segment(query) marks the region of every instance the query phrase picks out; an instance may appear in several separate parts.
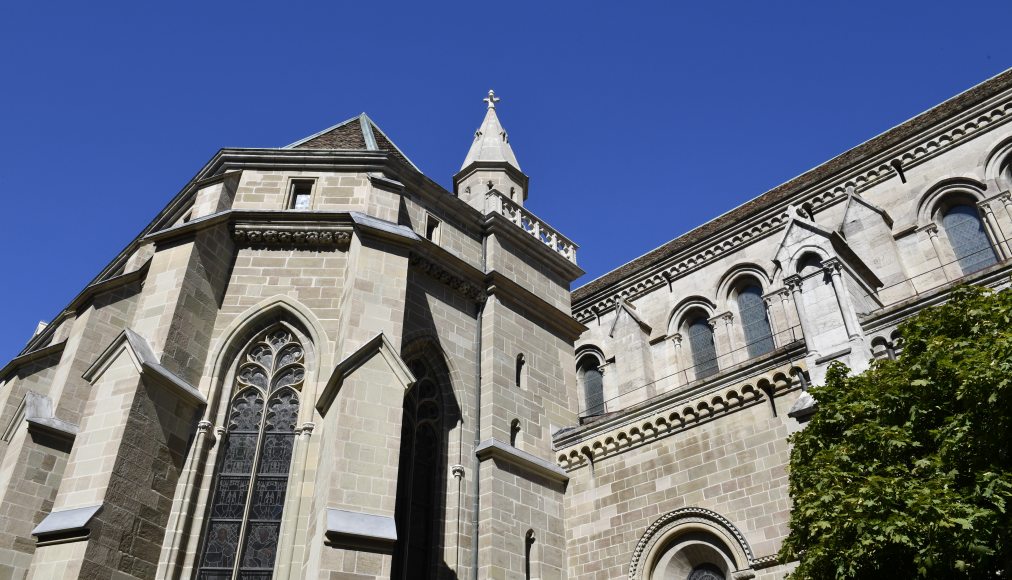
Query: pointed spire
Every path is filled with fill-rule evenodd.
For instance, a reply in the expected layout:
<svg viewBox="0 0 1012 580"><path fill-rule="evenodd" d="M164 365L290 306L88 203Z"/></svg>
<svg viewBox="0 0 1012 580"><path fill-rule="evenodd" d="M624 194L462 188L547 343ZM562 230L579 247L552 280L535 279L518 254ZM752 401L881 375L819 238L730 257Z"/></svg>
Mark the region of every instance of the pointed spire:
<svg viewBox="0 0 1012 580"><path fill-rule="evenodd" d="M461 167L462 170L475 162L505 162L520 170L519 164L509 142L508 135L498 119L496 112L496 105L501 99L495 96L494 91L489 90L488 95L483 101L487 103L487 110L484 120L475 134L475 138Z"/></svg>

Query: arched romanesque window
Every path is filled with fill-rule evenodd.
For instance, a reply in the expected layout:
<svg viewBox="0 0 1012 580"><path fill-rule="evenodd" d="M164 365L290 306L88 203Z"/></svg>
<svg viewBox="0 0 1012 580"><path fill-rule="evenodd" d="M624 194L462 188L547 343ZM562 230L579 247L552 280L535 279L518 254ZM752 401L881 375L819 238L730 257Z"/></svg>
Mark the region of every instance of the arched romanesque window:
<svg viewBox="0 0 1012 580"><path fill-rule="evenodd" d="M941 222L943 228L964 275L978 271L996 263L996 255L985 232L978 211L969 205L955 205L946 209L942 215Z"/></svg>
<svg viewBox="0 0 1012 580"><path fill-rule="evenodd" d="M693 366L695 370L695 379L700 379L708 377L718 372L718 365L714 341L713 330L707 318L701 314L689 320L687 327L688 339L692 357Z"/></svg>
<svg viewBox="0 0 1012 580"><path fill-rule="evenodd" d="M605 411L603 387L603 376L600 368L601 362L594 354L584 354L579 360L577 366L577 376L582 386L584 395L585 411L587 415L601 414Z"/></svg>
<svg viewBox="0 0 1012 580"><path fill-rule="evenodd" d="M293 334L285 328L275 328L259 336L243 354L235 372L235 395L231 401L201 555L198 580L251 580L270 579L273 573L299 408L298 391L305 377L304 349Z"/></svg>
<svg viewBox="0 0 1012 580"><path fill-rule="evenodd" d="M749 356L754 357L770 352L774 348L772 333L760 287L754 284L748 284L738 290L736 300Z"/></svg>
<svg viewBox="0 0 1012 580"><path fill-rule="evenodd" d="M441 507L439 501L440 492L438 479L442 473L443 433L443 407L441 401L441 390L436 376L428 366L418 360L409 365L417 380L405 397L402 426L398 491L395 518L397 526L398 547L394 555L392 579L429 578L434 576L434 557L438 557L439 547L436 524L442 517L437 511Z"/></svg>

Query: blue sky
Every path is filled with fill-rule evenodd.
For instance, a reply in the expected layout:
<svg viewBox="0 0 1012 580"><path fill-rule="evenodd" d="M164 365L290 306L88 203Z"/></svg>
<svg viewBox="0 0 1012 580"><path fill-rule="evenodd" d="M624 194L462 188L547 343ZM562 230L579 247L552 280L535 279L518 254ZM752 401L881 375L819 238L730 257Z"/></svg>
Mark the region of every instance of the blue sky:
<svg viewBox="0 0 1012 580"><path fill-rule="evenodd" d="M0 365L22 348L39 320L50 320L151 218L220 147L279 147L365 110L429 176L448 188L484 112L483 95L492 87L502 99L498 111L523 169L531 177L529 208L578 243L585 282L1011 66L1012 51L1001 23L1012 22L1012 1L990 3L776 2L708 3L641 2L239 3L6 3L0 18L0 187L4 210L0 236L5 276L0 288Z"/></svg>

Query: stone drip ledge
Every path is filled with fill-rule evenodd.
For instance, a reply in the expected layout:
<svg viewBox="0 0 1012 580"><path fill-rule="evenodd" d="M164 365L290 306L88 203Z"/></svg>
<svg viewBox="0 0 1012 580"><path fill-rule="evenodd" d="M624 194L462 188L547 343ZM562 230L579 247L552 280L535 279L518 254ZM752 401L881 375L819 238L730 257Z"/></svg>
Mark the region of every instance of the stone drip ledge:
<svg viewBox="0 0 1012 580"><path fill-rule="evenodd" d="M680 405L673 406L649 416L635 419L624 425L560 450L557 460L560 467L568 473L602 459L619 454L680 432L688 430L719 417L753 406L801 387L800 381L789 370L796 368L802 373L806 370L802 361L798 361L789 368L779 368L753 377L721 392L712 392Z"/></svg>
<svg viewBox="0 0 1012 580"><path fill-rule="evenodd" d="M493 438L481 442L475 450L476 455L481 462L490 459L497 459L511 464L529 473L543 477L564 484L568 482L570 478L566 471L551 463Z"/></svg>
<svg viewBox="0 0 1012 580"><path fill-rule="evenodd" d="M54 511L49 514L32 530L31 534L37 537L37 545L41 546L62 543L78 541L87 539L91 533L87 526L93 518L102 508L102 503L97 505L68 509Z"/></svg>
<svg viewBox="0 0 1012 580"><path fill-rule="evenodd" d="M15 413L13 418L0 436L0 441L9 442L18 428L22 420L27 423L29 429L42 432L70 442L74 440L79 430L79 426L59 419L55 416L52 401L48 396L29 390L25 394Z"/></svg>
<svg viewBox="0 0 1012 580"><path fill-rule="evenodd" d="M397 539L396 525L394 518L334 508L327 508L327 528L326 533L330 545L340 548L389 554L393 553Z"/></svg>

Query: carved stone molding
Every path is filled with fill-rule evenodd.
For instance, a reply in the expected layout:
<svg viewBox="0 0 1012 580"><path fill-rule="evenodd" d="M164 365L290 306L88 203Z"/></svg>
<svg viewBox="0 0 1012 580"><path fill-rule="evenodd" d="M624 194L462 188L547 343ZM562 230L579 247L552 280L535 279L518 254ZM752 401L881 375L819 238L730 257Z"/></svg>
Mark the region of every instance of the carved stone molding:
<svg viewBox="0 0 1012 580"><path fill-rule="evenodd" d="M643 567L649 563L644 561L656 544L665 537L667 532L673 528L686 524L700 523L719 530L726 539L733 540L737 545L727 547L744 557L747 561L748 567L754 569L757 561L743 533L730 521L719 513L704 508L694 507L687 507L668 512L653 522L647 529L637 544L633 552L629 567L629 580L642 580L651 572ZM743 569L738 572L748 572L751 570ZM738 561L738 565L744 564Z"/></svg>
<svg viewBox="0 0 1012 580"><path fill-rule="evenodd" d="M476 302L483 302L487 296L485 291L479 286L450 271L441 265L417 254L412 254L409 260L410 266L422 272L449 287L466 298Z"/></svg>
<svg viewBox="0 0 1012 580"><path fill-rule="evenodd" d="M866 189L895 176L893 162L898 160L905 169L917 165L989 129L1007 122L1012 116L1012 99L1007 98L999 102L977 107L976 111L965 111L961 119L950 121L947 127L908 145L904 150L888 155L881 155L871 164L859 170L845 173L832 185L827 188L797 192L791 201L795 207L806 203L814 211L845 198L849 190ZM734 229L728 228L724 237L710 242L707 246L652 267L647 275L624 281L610 293L574 311L574 316L579 322L584 323L615 308L622 300L634 299L658 288L668 286L671 280L678 278L736 250L741 246L780 229L790 221L789 210L781 210Z"/></svg>
<svg viewBox="0 0 1012 580"><path fill-rule="evenodd" d="M569 473L604 458L620 454L643 445L695 427L716 417L732 413L752 406L764 400L766 396L762 389L772 385L773 393L779 393L800 385L797 377L804 369L804 361L796 361L791 364L775 368L736 384L719 392L711 392L694 399L679 403L651 415L631 421L626 424L588 439L568 445L558 451L557 464Z"/></svg>
<svg viewBox="0 0 1012 580"><path fill-rule="evenodd" d="M315 227L277 227L270 225L237 225L232 227L232 237L239 245L260 246L268 247L275 246L294 246L333 247L346 248L350 242L351 236L350 231Z"/></svg>

